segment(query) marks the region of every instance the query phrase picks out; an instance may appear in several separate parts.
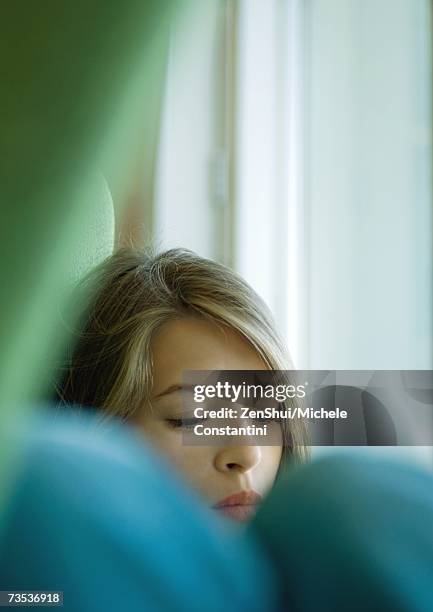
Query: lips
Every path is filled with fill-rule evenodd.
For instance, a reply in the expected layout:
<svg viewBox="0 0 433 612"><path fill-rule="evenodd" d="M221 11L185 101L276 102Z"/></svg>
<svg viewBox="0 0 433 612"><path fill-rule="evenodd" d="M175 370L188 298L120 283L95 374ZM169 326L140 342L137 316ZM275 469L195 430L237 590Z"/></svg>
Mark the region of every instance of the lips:
<svg viewBox="0 0 433 612"><path fill-rule="evenodd" d="M242 522L249 521L255 513L262 498L256 491L242 491L231 495L216 503L213 507L223 515L229 518Z"/></svg>

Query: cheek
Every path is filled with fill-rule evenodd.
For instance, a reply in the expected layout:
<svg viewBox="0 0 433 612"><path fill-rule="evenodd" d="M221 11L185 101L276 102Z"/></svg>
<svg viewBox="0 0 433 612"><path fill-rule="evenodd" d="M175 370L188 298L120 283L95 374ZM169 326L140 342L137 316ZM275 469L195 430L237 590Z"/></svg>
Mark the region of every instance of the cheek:
<svg viewBox="0 0 433 612"><path fill-rule="evenodd" d="M152 446L159 450L162 454L171 460L178 455L183 446L182 445L182 437L181 433L167 427L162 421L148 419L140 425L140 430L146 440L150 442Z"/></svg>
<svg viewBox="0 0 433 612"><path fill-rule="evenodd" d="M211 465L213 454L212 447L204 446L193 446L184 444L182 438L182 433L177 430L171 429L161 422L154 421L150 421L139 427L146 440L170 462L180 472L184 475L189 482L193 484L201 480L208 471L207 467Z"/></svg>
<svg viewBox="0 0 433 612"><path fill-rule="evenodd" d="M282 455L282 446L267 446L262 448L262 459L261 466L263 477L264 483L267 490L269 490L273 485L278 472L279 467Z"/></svg>

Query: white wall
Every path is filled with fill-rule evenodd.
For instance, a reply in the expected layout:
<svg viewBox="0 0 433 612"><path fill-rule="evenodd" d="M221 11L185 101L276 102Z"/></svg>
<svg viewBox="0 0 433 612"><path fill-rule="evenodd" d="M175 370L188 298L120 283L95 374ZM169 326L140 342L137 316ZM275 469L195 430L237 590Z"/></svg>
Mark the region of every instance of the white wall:
<svg viewBox="0 0 433 612"><path fill-rule="evenodd" d="M308 327L308 366L317 369L428 369L433 367L432 239L431 70L431 20L428 0L316 0L311 3L306 29L306 67L309 72L308 105L306 120L307 155L305 179L308 183L304 204L309 210L309 254L308 300L310 305Z"/></svg>
<svg viewBox="0 0 433 612"><path fill-rule="evenodd" d="M288 28L286 3L275 0L240 0L237 4L239 14L236 63L237 85L236 93L235 220L236 226L235 267L263 298L270 308L282 335L287 337L287 311L289 307L287 285L288 251L287 221L288 215L288 187L287 183L288 145L288 104L286 88L287 68L289 62L287 33Z"/></svg>
<svg viewBox="0 0 433 612"><path fill-rule="evenodd" d="M217 84L218 72L217 62L219 39L219 10L220 4L218 0L193 0L186 4L178 24L173 28L162 121L161 141L158 156L155 202L155 242L161 248L181 246L197 251L201 256L214 257L216 237L213 230L213 207L211 185L211 172L215 151L217 102L218 98Z"/></svg>

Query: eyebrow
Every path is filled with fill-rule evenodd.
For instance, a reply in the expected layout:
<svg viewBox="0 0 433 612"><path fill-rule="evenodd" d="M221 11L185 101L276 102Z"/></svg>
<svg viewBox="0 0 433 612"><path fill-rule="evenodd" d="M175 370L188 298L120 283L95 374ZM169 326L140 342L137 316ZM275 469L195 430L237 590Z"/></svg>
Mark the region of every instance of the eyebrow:
<svg viewBox="0 0 433 612"><path fill-rule="evenodd" d="M169 394L179 391L183 390L188 391L193 391L194 389L194 385L190 385L177 383L171 385L164 390L158 394L154 396L154 399L158 399Z"/></svg>

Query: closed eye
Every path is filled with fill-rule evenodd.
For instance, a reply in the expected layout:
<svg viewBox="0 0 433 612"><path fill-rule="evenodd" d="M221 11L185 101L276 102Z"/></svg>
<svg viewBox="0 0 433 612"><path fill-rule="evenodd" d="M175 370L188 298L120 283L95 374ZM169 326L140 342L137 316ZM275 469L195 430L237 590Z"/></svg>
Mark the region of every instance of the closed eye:
<svg viewBox="0 0 433 612"><path fill-rule="evenodd" d="M193 428L197 424L204 420L202 419L192 418L188 419L176 418L166 418L165 420L169 426L175 429L182 428Z"/></svg>

